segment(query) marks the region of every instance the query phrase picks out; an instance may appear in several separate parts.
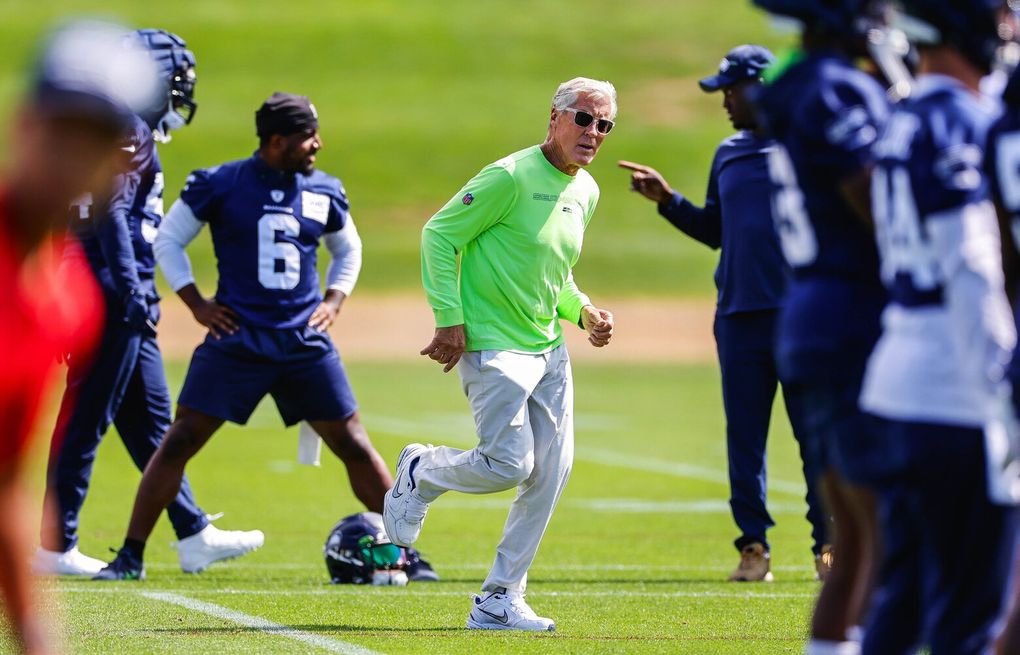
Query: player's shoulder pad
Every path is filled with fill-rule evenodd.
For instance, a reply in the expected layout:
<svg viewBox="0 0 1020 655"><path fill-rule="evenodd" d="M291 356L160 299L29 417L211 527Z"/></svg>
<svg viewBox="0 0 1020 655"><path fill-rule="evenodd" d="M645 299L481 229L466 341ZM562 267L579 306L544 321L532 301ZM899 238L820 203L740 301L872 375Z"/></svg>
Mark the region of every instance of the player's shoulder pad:
<svg viewBox="0 0 1020 655"><path fill-rule="evenodd" d="M152 132L144 120L136 116L131 126L123 133L119 145L122 151L126 153L130 160L132 168L138 168L152 158L155 148Z"/></svg>
<svg viewBox="0 0 1020 655"><path fill-rule="evenodd" d="M983 144L990 128L999 116L999 110L992 101L978 97L960 88L945 85L933 89L913 101L907 101L907 107L920 118L927 128L937 147L949 147L957 143L968 143Z"/></svg>
<svg viewBox="0 0 1020 655"><path fill-rule="evenodd" d="M744 132L737 132L724 138L720 143L717 149L719 150L728 149L741 145L747 138Z"/></svg>
<svg viewBox="0 0 1020 655"><path fill-rule="evenodd" d="M984 151L989 130L995 117L994 109L964 90L948 87L937 89L923 97L916 108L936 154L932 170L944 187L952 191L971 192L980 190L985 179L983 173Z"/></svg>
<svg viewBox="0 0 1020 655"><path fill-rule="evenodd" d="M211 167L193 170L187 178L185 189L193 185L202 185L218 189L227 188L233 185L249 160L236 160Z"/></svg>
<svg viewBox="0 0 1020 655"><path fill-rule="evenodd" d="M817 86L817 99L827 107L834 110L847 106L864 105L873 113L886 114L889 110L889 102L885 93L878 81L871 76L850 64L835 60L830 60L821 65Z"/></svg>
<svg viewBox="0 0 1020 655"><path fill-rule="evenodd" d="M214 186L217 180L217 175L224 165L218 165L212 167L193 170L188 176L185 181L184 188L184 192L193 191L200 188L208 188Z"/></svg>
<svg viewBox="0 0 1020 655"><path fill-rule="evenodd" d="M336 177L316 169L304 179L303 188L308 191L325 195L345 201L347 201L346 190L341 180Z"/></svg>
<svg viewBox="0 0 1020 655"><path fill-rule="evenodd" d="M818 117L818 126L823 132L825 140L834 146L854 150L868 146L877 140L879 127L884 124L890 114L890 107L885 94L878 82L865 73L849 65L841 65L836 62L826 62L825 74L821 76L811 112Z"/></svg>

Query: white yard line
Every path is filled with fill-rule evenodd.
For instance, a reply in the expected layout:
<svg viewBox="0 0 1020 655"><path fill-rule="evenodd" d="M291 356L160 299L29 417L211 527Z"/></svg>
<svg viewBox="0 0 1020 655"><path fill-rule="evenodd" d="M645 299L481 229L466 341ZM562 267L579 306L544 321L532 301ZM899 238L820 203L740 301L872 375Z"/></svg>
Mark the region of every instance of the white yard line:
<svg viewBox="0 0 1020 655"><path fill-rule="evenodd" d="M355 645L300 631L253 616L170 592L138 592L128 588L99 585L64 588L60 592L72 594L139 594L145 597L179 605L186 608L273 634L291 637L307 643L314 643L302 638L324 639L335 644L341 644L349 650L337 650L333 652L367 655L374 652ZM535 591L532 596L577 598L600 597L689 598L780 599L815 598L815 593L795 592L681 591L669 592L617 590L597 591ZM189 590L189 594L197 595L280 596L366 596L371 588L351 585L339 585L321 589L289 590L243 589ZM472 592L448 590L414 590L413 586L406 588L387 588L386 594L406 594L412 597L470 597Z"/></svg>
<svg viewBox="0 0 1020 655"><path fill-rule="evenodd" d="M179 606L189 610L247 627L254 628L264 633L288 638L329 652L347 655L379 655L377 652L354 644L322 635L309 633L272 622L257 616L250 615L217 605L171 592L141 592L140 596ZM114 592L116 588L108 588L105 592ZM266 592L268 594L277 595L281 592Z"/></svg>
<svg viewBox="0 0 1020 655"><path fill-rule="evenodd" d="M637 498L569 498L561 501L560 506L592 512L634 514L729 514L731 510L728 502L723 499L696 499L665 501L659 501ZM469 509L476 510L491 509L506 512L513 498L506 496L489 497L468 495L454 495L437 502L437 507L444 509ZM807 510L804 503L777 501L769 503L769 511L774 514L802 514Z"/></svg>
<svg viewBox="0 0 1020 655"><path fill-rule="evenodd" d="M530 570L539 574L555 571L608 572L619 571L623 572L636 571L661 572L698 572L731 571L732 565L705 565L701 566L681 565L629 564L549 564L534 564ZM318 570L322 567L321 563L264 563L235 561L218 570L236 569L257 570ZM493 563L479 562L469 563L458 562L449 564L448 568L474 570L489 570ZM814 571L816 567L808 565L775 565L771 567L773 571L800 572ZM179 570L179 563L160 563L146 564L146 569L159 570ZM437 566L447 569L440 561Z"/></svg>
<svg viewBox="0 0 1020 655"><path fill-rule="evenodd" d="M729 482L728 475L724 470L626 453L614 450L577 445L575 449L575 457L580 460L602 465L667 475L715 483L728 486ZM427 417L420 421L416 421L373 413L361 416L368 427L392 435L406 437L408 441L423 440L452 444L461 447L471 447L478 441L473 434L467 434L471 429L469 415L465 414L465 421L448 418ZM768 487L770 491L793 496L802 500L805 494L805 483L785 480L769 476Z"/></svg>

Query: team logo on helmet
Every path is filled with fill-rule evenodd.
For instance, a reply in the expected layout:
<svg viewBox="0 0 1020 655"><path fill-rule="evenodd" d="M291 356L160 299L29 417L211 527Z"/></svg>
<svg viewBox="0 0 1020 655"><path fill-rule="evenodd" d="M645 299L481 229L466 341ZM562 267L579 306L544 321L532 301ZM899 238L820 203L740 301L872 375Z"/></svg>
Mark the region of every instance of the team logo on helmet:
<svg viewBox="0 0 1020 655"><path fill-rule="evenodd" d="M469 193L468 193L463 196L462 201L463 205L469 205L473 202L474 198L473 194Z"/></svg>
<svg viewBox="0 0 1020 655"><path fill-rule="evenodd" d="M336 524L327 539L324 549L325 562L331 581L336 584L358 584L404 586L408 581L404 568L407 562L405 550L391 543L386 533L381 516L377 513L365 512L346 517Z"/></svg>

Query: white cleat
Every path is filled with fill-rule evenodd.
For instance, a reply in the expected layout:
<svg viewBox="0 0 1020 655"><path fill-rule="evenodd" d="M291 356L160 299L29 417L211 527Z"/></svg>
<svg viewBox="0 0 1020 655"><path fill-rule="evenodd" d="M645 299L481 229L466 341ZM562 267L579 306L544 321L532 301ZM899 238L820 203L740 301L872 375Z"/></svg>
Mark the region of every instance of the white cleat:
<svg viewBox="0 0 1020 655"><path fill-rule="evenodd" d="M433 446L414 443L407 446L403 449L397 461L395 482L393 488L385 495L383 517L386 532L391 541L398 546L409 547L418 539L429 505L418 498L415 492L417 485L413 476L414 470L418 463L420 456Z"/></svg>
<svg viewBox="0 0 1020 655"><path fill-rule="evenodd" d="M66 552L50 551L42 548L38 548L33 559L32 566L34 573L41 575L74 576L85 576L92 577L105 567L106 563L101 560L86 556L76 546Z"/></svg>
<svg viewBox="0 0 1020 655"><path fill-rule="evenodd" d="M555 631L555 622L550 619L538 616L525 601L523 594L504 593L505 590L491 592L484 596L474 596L472 609L467 620L467 629L510 630L545 632Z"/></svg>
<svg viewBox="0 0 1020 655"><path fill-rule="evenodd" d="M181 569L186 573L199 573L215 562L240 557L261 547L265 540L264 534L261 530L245 531L223 531L210 524L200 532L179 541L177 547Z"/></svg>

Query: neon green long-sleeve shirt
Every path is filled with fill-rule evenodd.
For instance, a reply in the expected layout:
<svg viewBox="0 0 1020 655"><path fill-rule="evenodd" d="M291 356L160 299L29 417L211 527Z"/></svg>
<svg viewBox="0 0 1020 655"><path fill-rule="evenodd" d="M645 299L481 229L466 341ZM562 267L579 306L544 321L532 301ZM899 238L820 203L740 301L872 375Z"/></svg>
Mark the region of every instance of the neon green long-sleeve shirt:
<svg viewBox="0 0 1020 655"><path fill-rule="evenodd" d="M468 351L492 349L539 353L553 349L564 340L558 318L577 323L583 306L591 302L575 285L571 271L580 254L584 231L594 212L600 192L592 176L582 169L574 177L557 170L546 158L538 146L533 146L486 166L428 221L422 232L422 274L425 291L435 315L437 328L465 324Z"/></svg>

